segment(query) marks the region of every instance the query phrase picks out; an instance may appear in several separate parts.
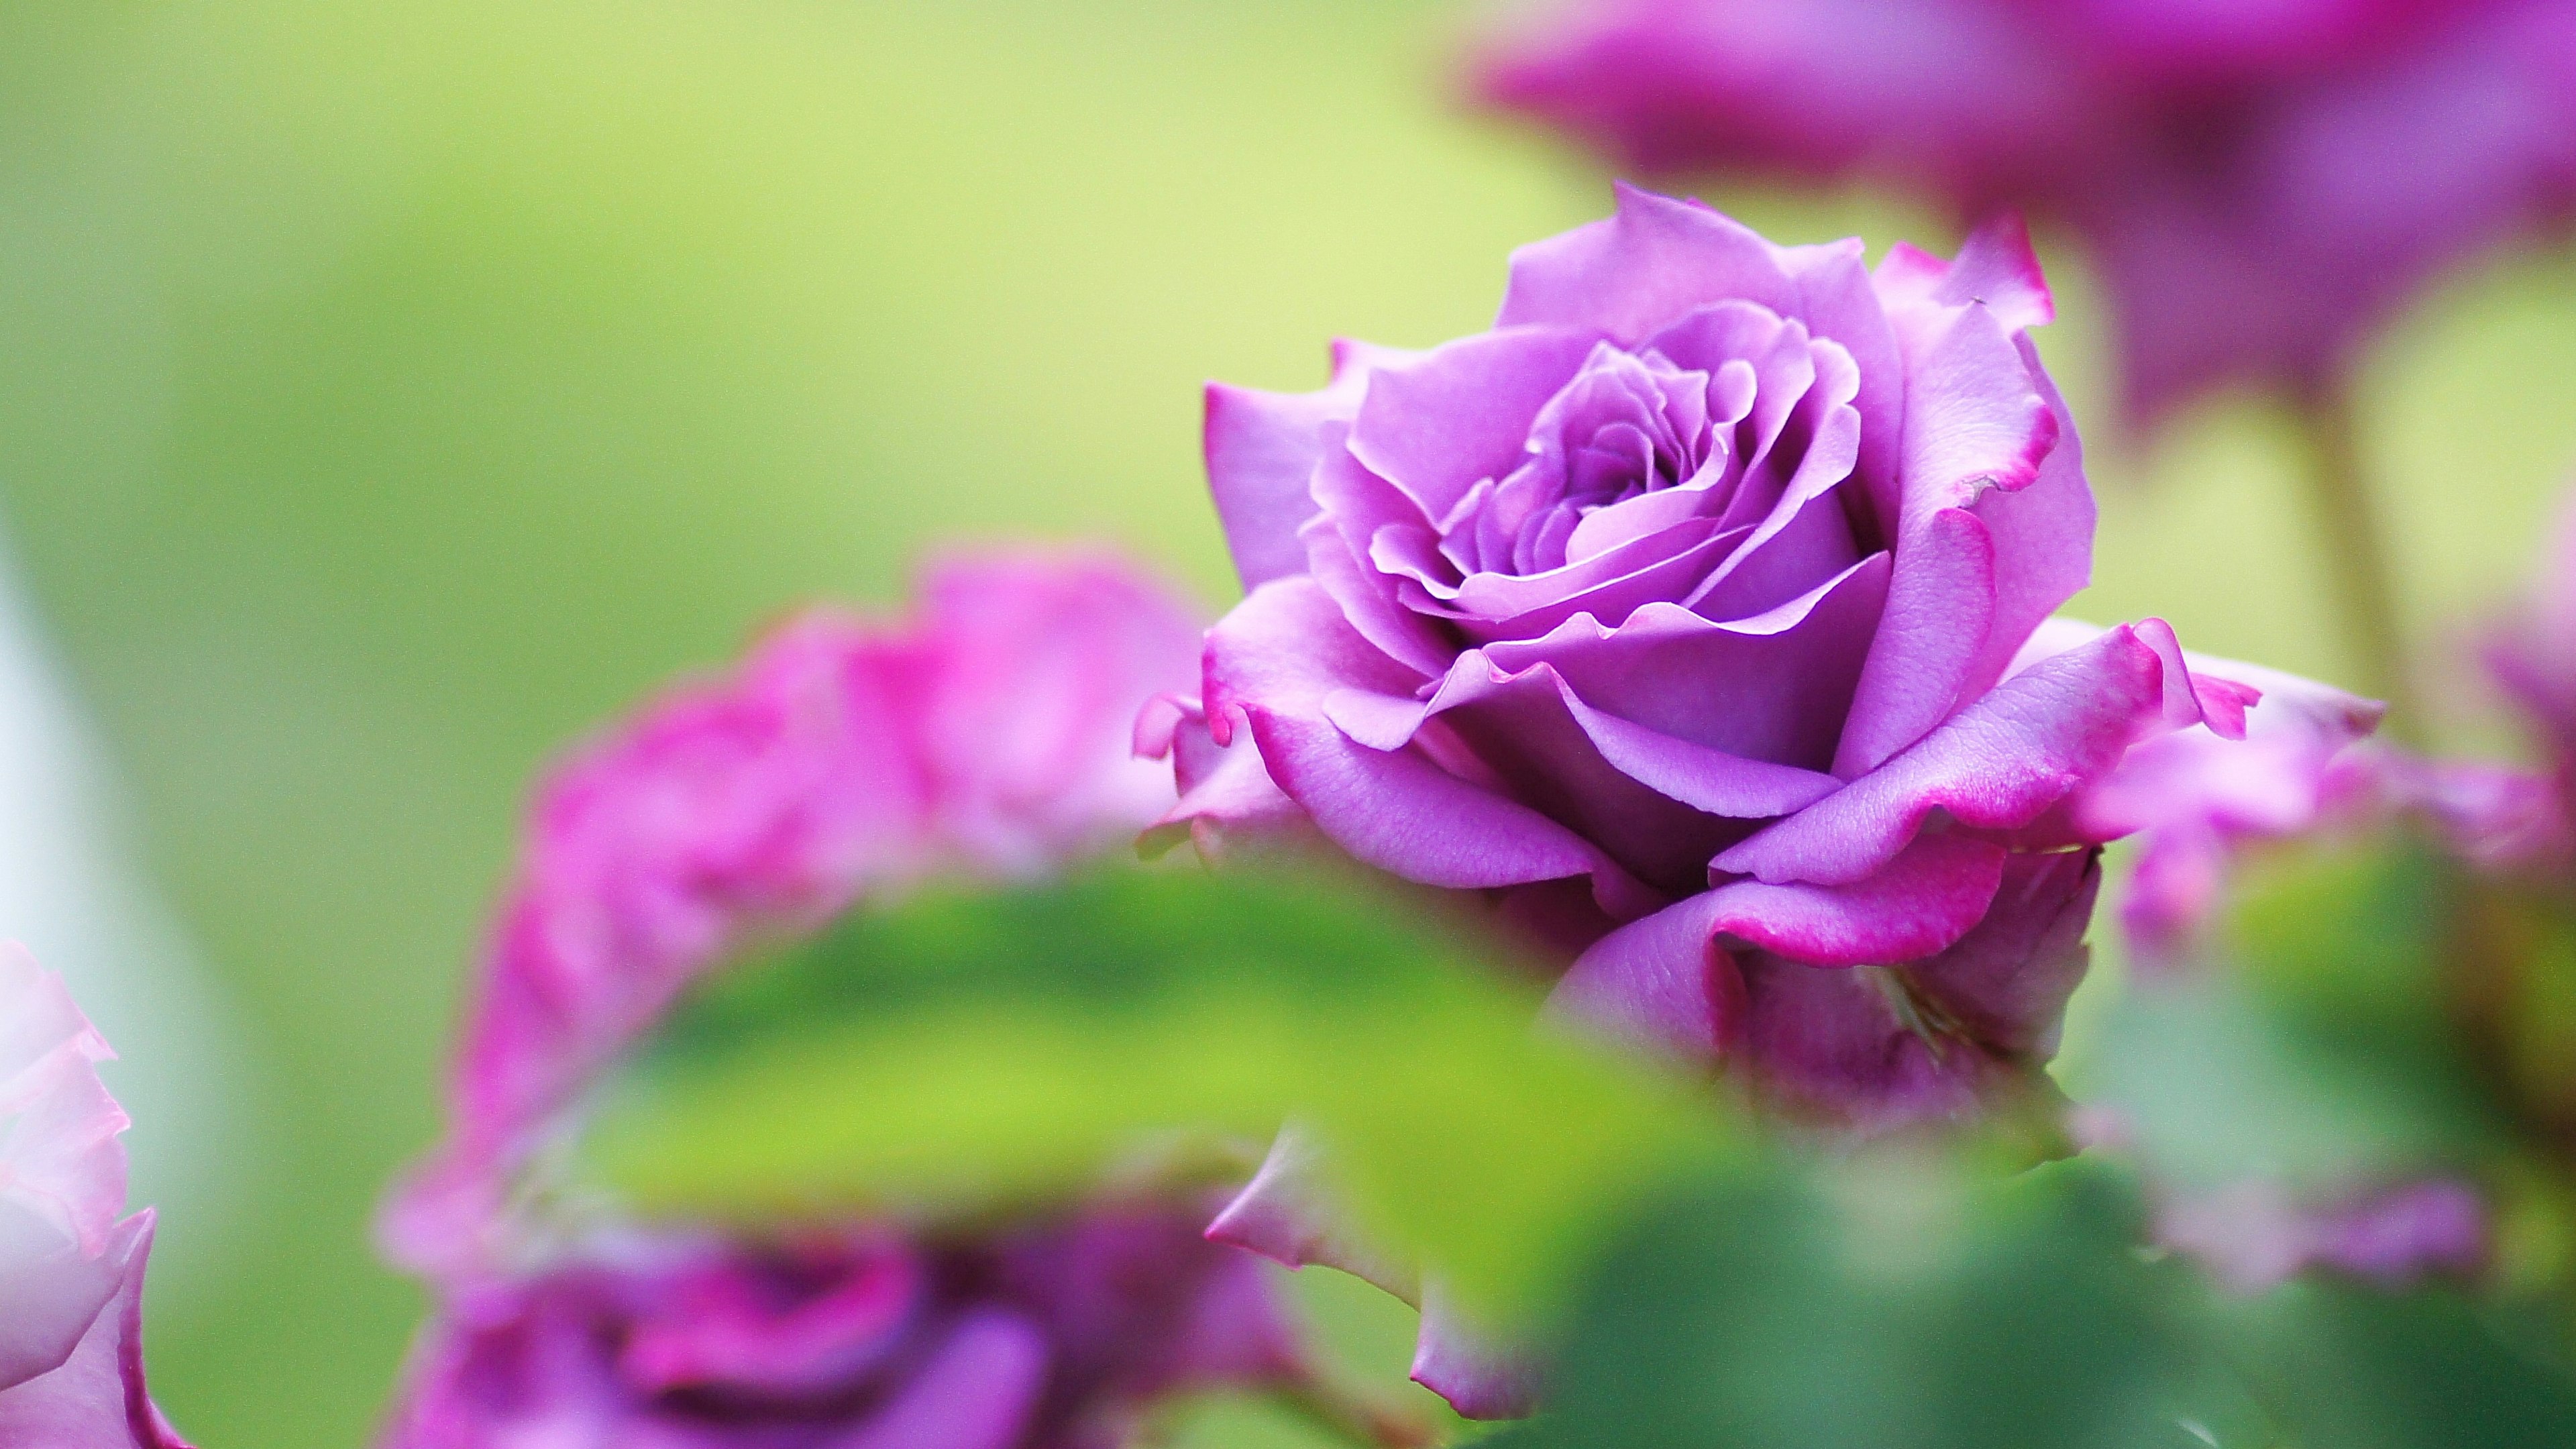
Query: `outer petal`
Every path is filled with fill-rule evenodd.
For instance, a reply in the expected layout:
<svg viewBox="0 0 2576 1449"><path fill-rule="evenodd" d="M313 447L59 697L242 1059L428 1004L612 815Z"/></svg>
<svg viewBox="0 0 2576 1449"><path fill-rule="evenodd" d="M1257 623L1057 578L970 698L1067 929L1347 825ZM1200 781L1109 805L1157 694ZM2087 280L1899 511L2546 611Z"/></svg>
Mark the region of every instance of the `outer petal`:
<svg viewBox="0 0 2576 1449"><path fill-rule="evenodd" d="M1992 632L1997 588L1993 539L1984 524L1967 509L1947 509L1934 514L1900 543L1885 612L1880 619L1833 757L1833 772L1847 779L1868 772L1947 717L1970 685L1977 658Z"/></svg>
<svg viewBox="0 0 2576 1449"><path fill-rule="evenodd" d="M0 942L0 1209L30 1214L86 1256L98 1256L126 1201L127 1158L119 1136L130 1123L101 1082L94 1064L115 1055L73 1000L58 975L44 970L15 942ZM0 1235L0 1272L14 1265L8 1244L20 1234Z"/></svg>
<svg viewBox="0 0 2576 1449"><path fill-rule="evenodd" d="M1332 597L1310 578L1297 577L1262 585L1221 619L1207 636L1204 659L1205 717L1219 745L1232 743L1234 719L1249 708L1311 717L1320 713L1325 696L1338 689L1355 688L1390 695L1410 695L1424 677L1387 656L1352 626Z"/></svg>
<svg viewBox="0 0 2576 1449"><path fill-rule="evenodd" d="M1601 850L1544 815L1454 776L1413 750L1381 753L1356 743L1328 722L1252 710L1247 716L1269 772L1333 842L1360 861L1418 883L1452 889L1480 889L1589 875L1602 908L1619 917L1653 908L1658 898Z"/></svg>
<svg viewBox="0 0 2576 1449"><path fill-rule="evenodd" d="M2133 742L2160 726L2163 716L2165 666L2157 650L2124 625L2077 649L2034 665L1976 701L1912 748L1806 810L1774 825L1717 857L1715 868L1775 882L1846 884L1864 879L1898 854L1937 808L1978 829L2011 830L2030 825L2078 787L2109 772Z"/></svg>
<svg viewBox="0 0 2576 1449"><path fill-rule="evenodd" d="M1988 914L1950 949L1928 959L1883 967L1820 969L1753 952L1740 958L1747 995L1738 1059L1758 1090L1786 1110L1865 1132L1977 1111L1993 1094L2040 1086L2036 1071L2053 1054L2065 1004L2082 977L2088 959L2082 941L2100 878L2092 852L2013 856Z"/></svg>
<svg viewBox="0 0 2576 1449"><path fill-rule="evenodd" d="M1459 1415L1472 1421L1523 1418L1537 1411L1542 1385L1542 1364L1532 1351L1496 1346L1465 1323L1436 1282L1425 1285L1416 1354L1411 1367L1411 1378L1444 1398Z"/></svg>
<svg viewBox="0 0 2576 1449"><path fill-rule="evenodd" d="M2030 240L2027 226L2019 215L2007 212L1983 223L1966 239L1954 261L1944 262L1902 242L1893 247L1878 277L1883 290L1911 302L1929 302L1946 306L1980 305L1988 309L2007 332L2018 332L2056 320L2053 296Z"/></svg>
<svg viewBox="0 0 2576 1449"><path fill-rule="evenodd" d="M2040 501L2053 527L2015 526L2009 541L2034 547L2001 551L1986 518L2017 511L2023 499L1993 499L2030 490L2061 441L2062 424L2012 335L1984 308L1922 305L1892 311L1905 355L1908 399L1902 459L1902 508L1888 623L1881 631L1837 756L1835 772L1849 779L1911 744L2001 672L2018 639L2081 585L2088 570L2092 509L2079 469L2060 477ZM1974 510L1976 529L1964 527L1963 510ZM2072 506L2075 518L2057 521Z"/></svg>
<svg viewBox="0 0 2576 1449"><path fill-rule="evenodd" d="M58 1367L0 1392L0 1443L59 1449L189 1449L151 1402L144 1381L141 1298L153 1229L152 1213L144 1212L119 1225L106 1242L103 1257L117 1266L115 1296L91 1321L88 1330Z"/></svg>
<svg viewBox="0 0 2576 1449"><path fill-rule="evenodd" d="M1310 820L1271 780L1248 733L1238 734L1230 747L1213 743L1203 709L1195 698L1167 696L1153 703L1139 719L1137 753L1143 758L1170 758L1180 797L1171 810L1145 830L1139 848L1150 857L1168 849L1185 833L1205 858L1217 861L1240 847L1298 846L1314 838Z"/></svg>
<svg viewBox="0 0 2576 1449"><path fill-rule="evenodd" d="M1335 343L1332 384L1316 393L1285 394L1212 383L1205 389L1203 447L1213 500L1244 589L1302 571L1306 558L1297 530L1314 511L1307 480L1326 447L1321 431L1328 422L1348 423L1356 415L1371 369L1409 362L1419 355L1346 340Z"/></svg>
<svg viewBox="0 0 2576 1449"><path fill-rule="evenodd" d="M1292 1269L1321 1265L1349 1273L1411 1303L1419 1298L1418 1272L1387 1257L1368 1244L1335 1201L1324 1166L1324 1148L1309 1132L1292 1122L1281 1130L1254 1179L1225 1206L1205 1231L1208 1239L1252 1252Z"/></svg>
<svg viewBox="0 0 2576 1449"><path fill-rule="evenodd" d="M1788 316L1798 298L1777 249L1757 234L1702 204L1657 195L1621 184L1615 216L1515 250L1497 327L1540 325L1596 329L1624 343L1634 343L1700 305L1746 299Z"/></svg>

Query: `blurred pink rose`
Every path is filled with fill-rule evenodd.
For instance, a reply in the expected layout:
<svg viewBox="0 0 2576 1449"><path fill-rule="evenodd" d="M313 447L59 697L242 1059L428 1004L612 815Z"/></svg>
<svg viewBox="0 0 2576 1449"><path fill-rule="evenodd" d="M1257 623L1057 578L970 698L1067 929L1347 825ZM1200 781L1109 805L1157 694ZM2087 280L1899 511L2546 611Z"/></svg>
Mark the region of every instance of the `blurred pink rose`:
<svg viewBox="0 0 2576 1449"><path fill-rule="evenodd" d="M544 1147L577 1120L578 1101L691 987L762 941L818 929L859 900L949 874L1005 891L1105 852L1121 852L1175 799L1168 770L1132 758L1132 724L1147 699L1195 679L1201 631L1185 605L1113 559L1028 556L958 560L931 573L912 617L885 625L815 614L784 625L727 676L679 688L564 763L537 793L520 870L502 907L454 1067L448 1138L390 1203L381 1229L390 1255L430 1277L441 1301L384 1442L392 1449L498 1449L530 1443L651 1449L1101 1449L1129 1442L1139 1415L1164 1393L1225 1385L1301 1389L1309 1380L1292 1319L1257 1259L1203 1240L1208 1204L1120 1199L1062 1206L1026 1224L949 1232L932 1223L846 1222L764 1241L554 1215L524 1199Z"/></svg>
<svg viewBox="0 0 2576 1449"><path fill-rule="evenodd" d="M1194 678L1200 630L1188 606L1111 557L1008 554L955 560L929 572L914 617L886 625L818 612L780 626L725 678L681 686L554 770L531 805L526 849L493 929L457 1053L447 1139L387 1210L385 1240L397 1261L426 1272L487 1261L478 1237L497 1223L495 1195L569 1102L698 980L764 934L820 927L865 894L956 872L1006 883L1127 843L1174 798L1167 771L1131 757L1132 721L1142 701Z"/></svg>

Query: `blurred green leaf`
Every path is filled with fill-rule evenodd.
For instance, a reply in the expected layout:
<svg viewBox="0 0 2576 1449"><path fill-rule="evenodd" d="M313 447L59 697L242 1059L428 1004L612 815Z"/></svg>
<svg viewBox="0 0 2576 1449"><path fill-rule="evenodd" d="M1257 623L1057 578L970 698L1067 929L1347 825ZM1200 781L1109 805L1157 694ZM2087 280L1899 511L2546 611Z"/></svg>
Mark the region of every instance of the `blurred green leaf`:
<svg viewBox="0 0 2576 1449"><path fill-rule="evenodd" d="M1263 1140L1292 1112L1319 1132L1367 1226L1426 1255L1473 1303L1505 1315L1534 1308L1557 1264L1580 1261L1601 1225L1671 1171L1727 1152L1726 1119L1681 1088L1533 1030L1535 993L1506 983L1480 932L1335 871L1226 872L1105 868L1054 884L1010 891L946 889L855 911L825 936L727 974L683 1008L598 1107L585 1154L599 1176L645 1212L771 1217L892 1204L960 1210L1070 1189L1142 1138L1205 1131Z"/></svg>
<svg viewBox="0 0 2576 1449"><path fill-rule="evenodd" d="M2134 1251L2140 1214L2133 1186L2088 1161L2054 1165L2003 1183L1969 1185L1927 1160L1848 1164L1823 1173L1725 1185L1673 1202L1608 1258L1586 1297L1562 1364L1557 1409L1508 1442L1534 1449L1661 1445L1906 1449L2178 1449L2207 1444L2258 1449L2266 1442L2262 1415L2194 1341L2187 1310L2196 1290L2178 1265L2147 1263Z"/></svg>
<svg viewBox="0 0 2576 1449"><path fill-rule="evenodd" d="M2103 1017L2078 1092L2120 1112L2159 1175L2183 1187L2210 1188L2257 1176L2320 1190L2477 1162L2497 1149L2503 1130L2476 1071L2463 1057L2442 990L2446 876L2432 861L2404 843L2382 840L2360 849L2280 854L2249 878L2219 957L2191 979L2141 981Z"/></svg>
<svg viewBox="0 0 2576 1449"><path fill-rule="evenodd" d="M2526 1351L2481 1307L2448 1288L2394 1294L2342 1283L2303 1281L2255 1301L2230 1305L2226 1315L2232 1355L2297 1445L2354 1449L2521 1449L2576 1444L2576 1389L2565 1370Z"/></svg>

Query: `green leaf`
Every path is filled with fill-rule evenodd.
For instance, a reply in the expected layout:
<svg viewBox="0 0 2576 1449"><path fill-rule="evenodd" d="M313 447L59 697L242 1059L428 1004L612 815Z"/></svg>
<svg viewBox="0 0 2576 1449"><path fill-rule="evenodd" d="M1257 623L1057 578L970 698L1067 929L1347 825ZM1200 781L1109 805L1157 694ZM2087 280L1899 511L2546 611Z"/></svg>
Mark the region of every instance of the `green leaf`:
<svg viewBox="0 0 2576 1449"><path fill-rule="evenodd" d="M2280 852L2250 877L2219 957L2189 980L2140 980L2102 1017L2075 1092L2122 1112L2158 1175L2186 1188L2214 1188L2259 1175L2318 1192L2433 1170L2468 1168L2498 1152L2507 1134L2480 1074L2462 1055L2451 1004L2444 999L2442 924L2449 912L2448 877L2439 866L2403 842L2384 840L2353 850Z"/></svg>
<svg viewBox="0 0 2576 1449"><path fill-rule="evenodd" d="M2135 1251L2139 1214L2135 1189L2117 1174L2085 1161L2045 1167L2004 1183L1973 1183L1942 1162L1878 1156L1807 1174L1734 1181L1673 1202L1607 1259L1585 1298L1562 1362L1557 1408L1520 1442L1533 1449L1650 1445L1758 1445L1765 1449L2187 1449L2262 1449L2268 1433L2260 1413L2191 1335L2188 1309L2197 1289L2176 1265L2145 1262Z"/></svg>
<svg viewBox="0 0 2576 1449"><path fill-rule="evenodd" d="M1023 890L945 888L853 912L827 934L724 974L684 1007L596 1107L581 1155L592 1174L645 1213L758 1219L880 1207L974 1210L1072 1190L1141 1140L1199 1133L1263 1140L1291 1113L1320 1133L1367 1228L1433 1262L1475 1304L1493 1314L1526 1313L1608 1219L1677 1166L1724 1157L1734 1136L1711 1101L1685 1087L1532 1029L1537 994L1508 974L1510 959L1467 922L1323 868L1225 872L1106 868Z"/></svg>
<svg viewBox="0 0 2576 1449"><path fill-rule="evenodd" d="M2576 1444L2576 1388L2563 1365L2550 1362L2503 1333L2490 1310L2447 1288L2396 1295L2342 1282L2301 1282L2252 1302L2231 1305L2226 1319L2234 1357L2299 1445L2346 1449L2517 1449Z"/></svg>

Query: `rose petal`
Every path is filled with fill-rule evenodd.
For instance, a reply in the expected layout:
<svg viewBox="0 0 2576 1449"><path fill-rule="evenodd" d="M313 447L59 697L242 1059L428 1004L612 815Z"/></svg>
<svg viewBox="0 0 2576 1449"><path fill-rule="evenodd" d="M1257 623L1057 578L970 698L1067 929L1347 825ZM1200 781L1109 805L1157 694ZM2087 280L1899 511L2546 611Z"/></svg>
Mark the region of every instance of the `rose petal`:
<svg viewBox="0 0 2576 1449"><path fill-rule="evenodd" d="M2007 830L2029 825L2076 788L2107 773L2132 743L2161 722L2165 668L2157 650L2124 625L2073 651L2041 661L1972 703L1911 749L1800 813L1768 828L1718 857L1717 869L1774 882L1848 883L1864 879L1896 856L1936 808L1977 829Z"/></svg>
<svg viewBox="0 0 2576 1449"><path fill-rule="evenodd" d="M1281 1129L1254 1178L1222 1210L1206 1229L1208 1239L1257 1254L1292 1269L1319 1265L1350 1273L1409 1303L1419 1298L1418 1275L1410 1266L1399 1264L1367 1243L1335 1200L1324 1166L1324 1148L1307 1130L1293 1123Z"/></svg>
<svg viewBox="0 0 2576 1449"><path fill-rule="evenodd" d="M1548 326L1588 328L1632 344L1698 306L1732 300L1750 301L1785 315L1796 297L1775 248L1752 231L1704 206L1653 194L1622 184L1616 187L1615 216L1515 250L1496 327Z"/></svg>
<svg viewBox="0 0 2576 1449"><path fill-rule="evenodd" d="M1542 1365L1532 1352L1497 1346L1466 1323L1437 1281L1425 1284L1416 1352L1411 1368L1411 1379L1443 1397L1461 1417L1472 1420L1521 1419L1537 1411L1542 1383Z"/></svg>
<svg viewBox="0 0 2576 1449"><path fill-rule="evenodd" d="M59 1449L189 1449L152 1403L145 1385L142 1351L142 1294L153 1232L153 1214L146 1210L116 1226L103 1246L102 1259L115 1266L115 1295L90 1319L87 1331L58 1367L0 1391L0 1443Z"/></svg>
<svg viewBox="0 0 2576 1449"><path fill-rule="evenodd" d="M1504 476L1521 462L1533 417L1581 368L1600 337L1593 329L1531 326L1478 334L1433 349L1417 361L1373 371L1346 446L1366 468L1404 491L1430 519L1443 518L1476 481Z"/></svg>

